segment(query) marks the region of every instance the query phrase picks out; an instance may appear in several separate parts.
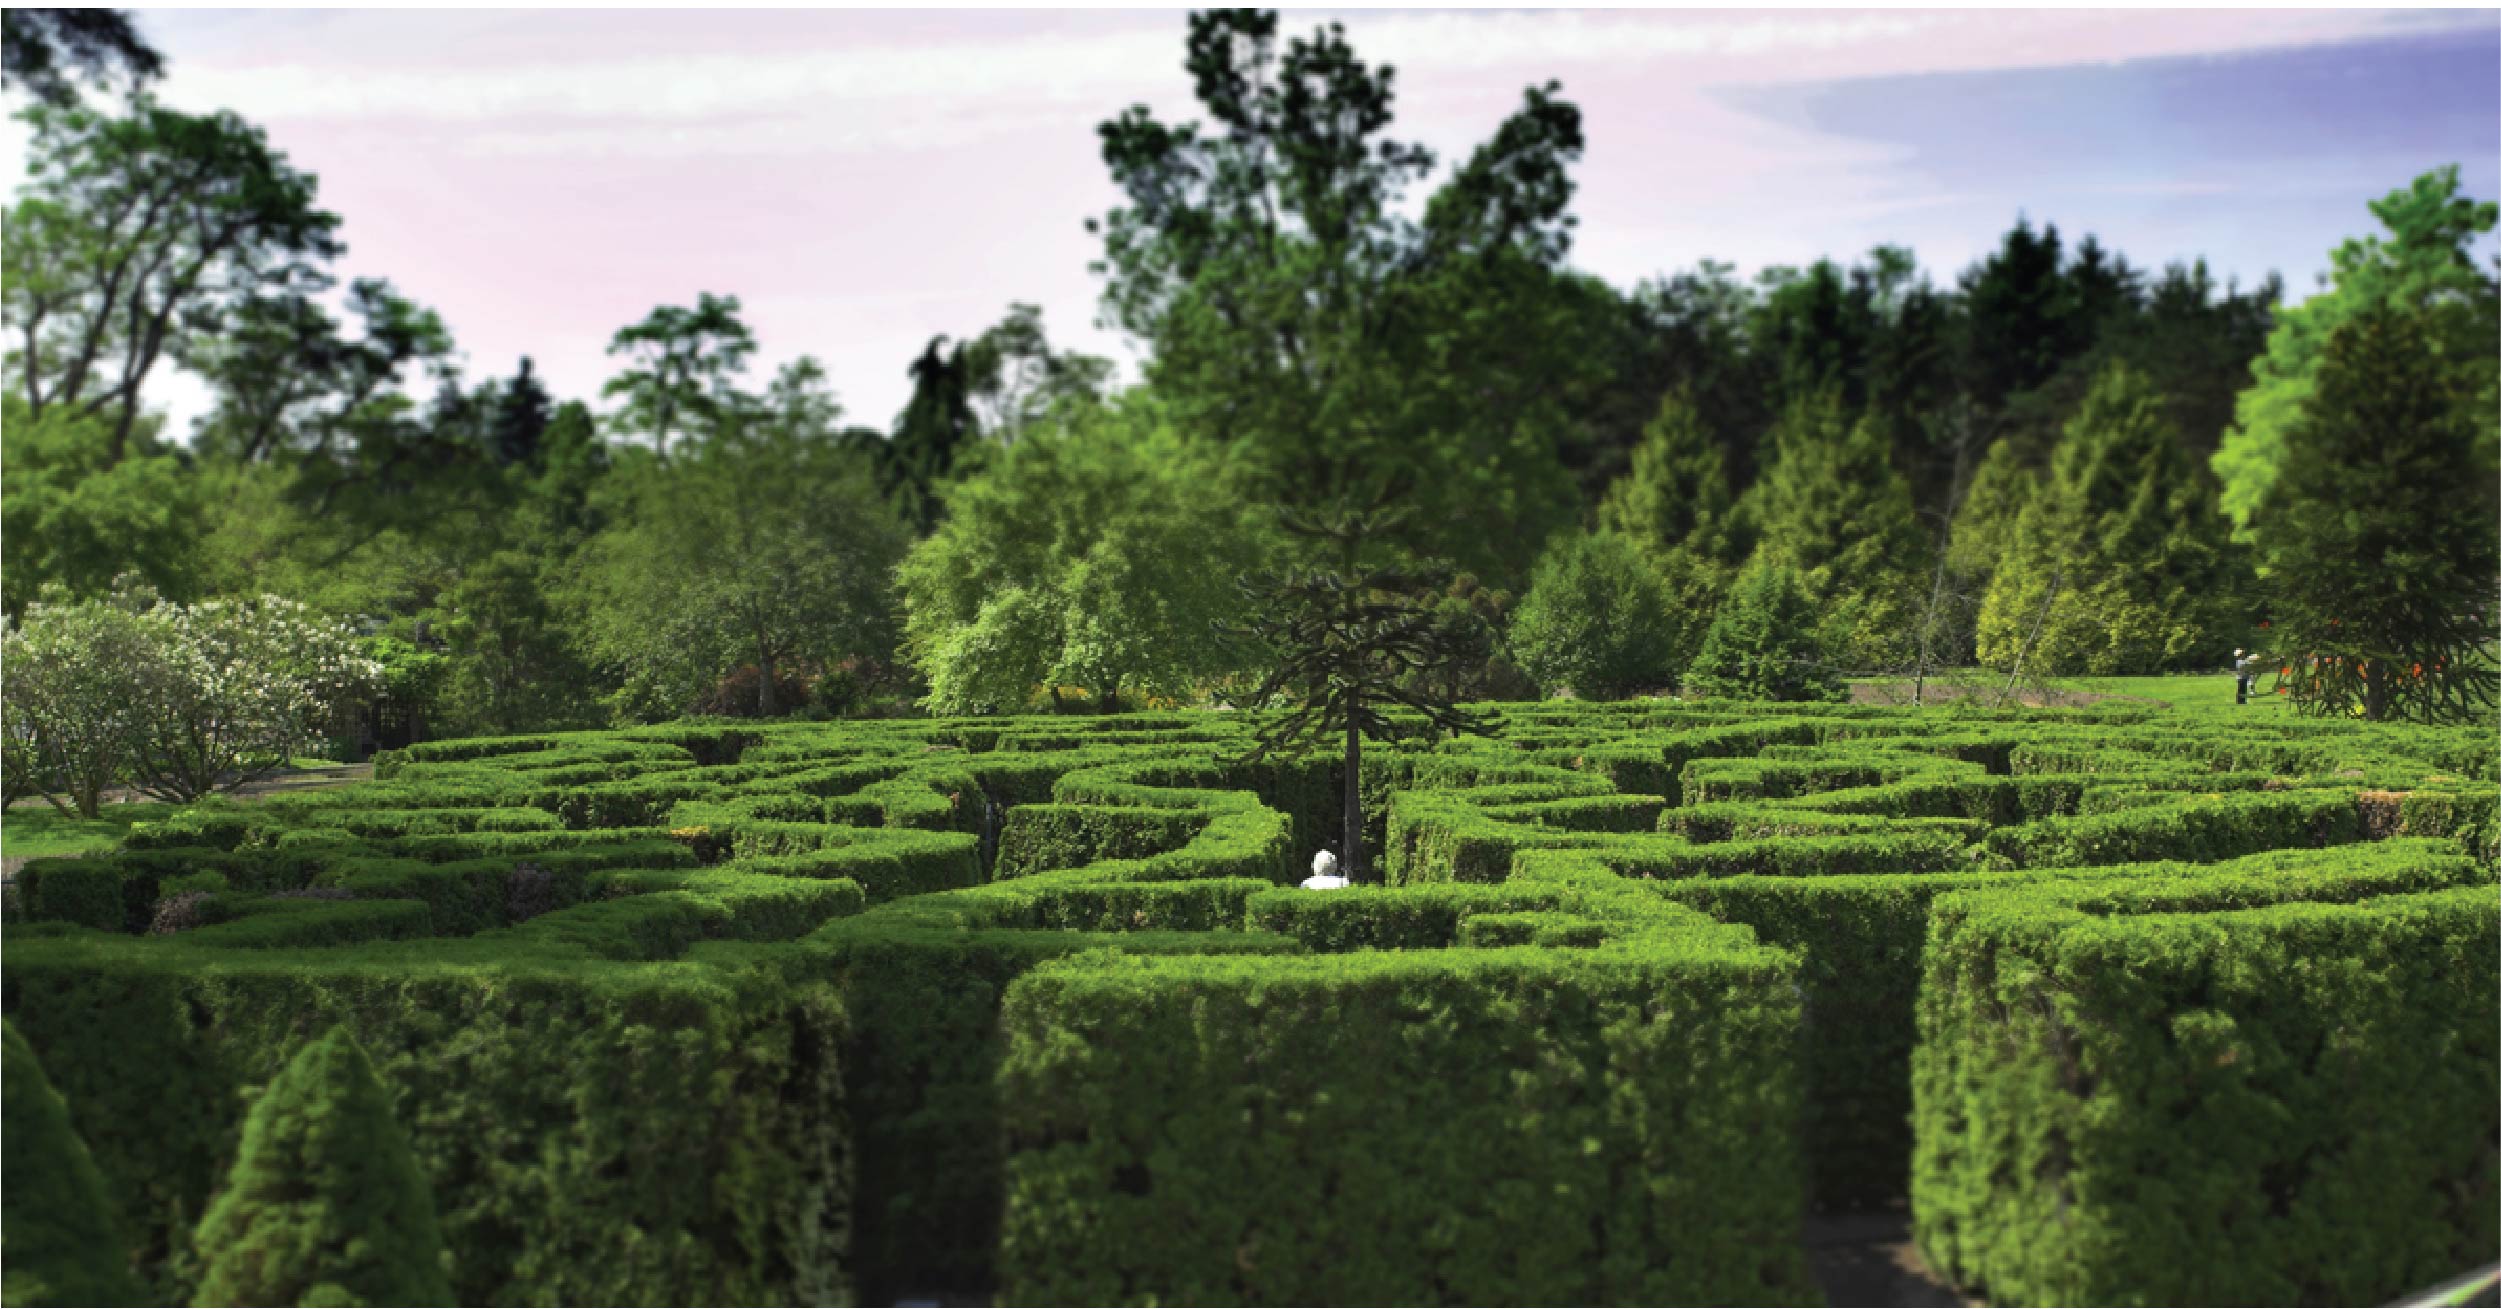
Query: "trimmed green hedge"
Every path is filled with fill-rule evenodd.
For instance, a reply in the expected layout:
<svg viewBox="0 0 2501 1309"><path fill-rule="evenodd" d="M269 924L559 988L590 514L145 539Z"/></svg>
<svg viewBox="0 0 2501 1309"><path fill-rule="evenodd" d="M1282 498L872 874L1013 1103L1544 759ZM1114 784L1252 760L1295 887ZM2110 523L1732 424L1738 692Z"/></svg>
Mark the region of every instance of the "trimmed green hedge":
<svg viewBox="0 0 2501 1309"><path fill-rule="evenodd" d="M1387 886L1300 891L1312 849L1335 839L1344 779L1326 752L1249 760L1253 713L798 724L707 723L413 747L353 788L197 806L136 830L119 852L29 864L15 881L0 1003L52 1066L157 1301L191 1298L203 1267L190 1234L234 1151L248 1101L304 1038L342 1023L368 1049L437 1197L461 1300L786 1301L1031 1298L1800 1299L1799 1212L1899 1203L1919 1151L1963 1128L1911 1117L1927 941L1957 913L2049 897L2094 921L2173 916L2234 939L2241 911L2287 901L2362 905L2491 880L2501 775L2477 733L2105 707L2079 712L1653 702L1485 706L1498 737L1420 738L1367 751L1358 785ZM1926 1224L1978 1290L2145 1298L2124 1240L2037 1256L2013 1282L1992 1222L2032 1201L1990 1192ZM2146 984L2122 1023L2173 1023L2208 1000ZM2288 1297L2359 1285L2370 1257L2317 1263ZM2141 1194L2100 1191L2103 1235L2165 1210ZM2281 1099L2371 1113L2285 1071ZM2372 1031L2371 999L2338 990L2313 1004ZM2461 956L2454 975L2501 991L2492 960ZM1414 1181L1366 1171L1365 1158L1406 1162Z"/></svg>
<svg viewBox="0 0 2501 1309"><path fill-rule="evenodd" d="M1683 949L1492 950L1260 960L1086 955L1031 971L1009 988L1000 1084L1010 1140L1001 1290L1012 1303L1778 1303L1814 1299L1797 1236L1801 1190L1789 1121L1797 1109L1793 1048L1799 1011L1784 955L1695 941Z"/></svg>
<svg viewBox="0 0 2501 1309"><path fill-rule="evenodd" d="M283 957L213 951L180 943L86 937L11 949L6 974L8 1011L54 1069L121 1213L133 1219L139 1262L167 1298L180 1297L198 1265L190 1233L236 1147L248 1089L267 1081L308 1037L339 1023L371 1052L437 1197L461 1302L752 1303L847 1294L841 1237L823 1218L848 1206L849 1133L841 1112L841 1004L835 993L731 973L531 963L532 952L430 941Z"/></svg>
<svg viewBox="0 0 2501 1309"><path fill-rule="evenodd" d="M1915 1080L1918 1155L1912 1195L1920 1245L1934 1267L1995 1299L2037 1303L2377 1303L2490 1259L2501 1229L2501 1000L2492 971L2501 953L2501 900L2490 885L2340 904L2266 903L2280 893L2270 879L2189 878L1949 897L1939 903L1926 958Z"/></svg>

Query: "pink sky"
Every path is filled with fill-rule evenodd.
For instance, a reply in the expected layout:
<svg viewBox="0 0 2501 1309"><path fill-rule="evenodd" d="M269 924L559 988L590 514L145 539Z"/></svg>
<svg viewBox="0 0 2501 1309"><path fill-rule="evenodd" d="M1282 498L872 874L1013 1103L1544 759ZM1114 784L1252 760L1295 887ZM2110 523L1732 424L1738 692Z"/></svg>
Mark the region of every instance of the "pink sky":
<svg viewBox="0 0 2501 1309"><path fill-rule="evenodd" d="M1091 326L1097 293L1083 220L1113 204L1092 127L1132 102L1190 116L1180 12L376 12L140 11L141 26L171 61L165 99L188 108L229 107L264 125L344 219L347 276L383 276L446 316L474 377L505 374L527 352L561 396L591 398L610 369L603 346L618 326L705 290L739 295L764 348L758 374L800 352L823 358L854 420L885 426L908 392L904 367L930 335L978 333L1018 300L1042 303L1055 338L1130 361L1126 347ZM1586 114L1577 263L1622 284L1716 256L1749 269L1902 240L1946 277L2002 232L2026 193L1939 187L1914 147L1743 105L1769 88L1855 78L2061 67L2343 42L2422 29L2493 29L2492 12L1810 11L1737 12L1353 12L1341 16L1359 53L1399 68L1400 134L1459 157L1516 104L1523 85L1557 77ZM2171 227L2119 207L2103 237L2145 263L2199 251L2162 244L2240 230L2182 210L2229 188L2175 157L2107 188L2161 201ZM184 419L198 407L197 386L168 378L157 398ZM2403 177L2352 194L2348 232L2368 222L2360 203ZM2333 235L2302 236L2315 261L2286 273L2305 282ZM2045 214L2079 231L2094 215ZM1327 15L1288 12L1294 31Z"/></svg>

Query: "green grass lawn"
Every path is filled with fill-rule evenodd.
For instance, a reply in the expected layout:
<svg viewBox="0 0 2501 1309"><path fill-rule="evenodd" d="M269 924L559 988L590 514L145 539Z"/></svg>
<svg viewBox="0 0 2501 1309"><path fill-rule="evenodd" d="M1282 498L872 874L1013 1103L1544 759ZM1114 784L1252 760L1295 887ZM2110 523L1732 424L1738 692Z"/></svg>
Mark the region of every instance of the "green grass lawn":
<svg viewBox="0 0 2501 1309"><path fill-rule="evenodd" d="M2226 673L2054 678L2048 684L2058 691L2129 697L2158 701L2176 708L2197 710L2234 708L2234 679ZM2268 668L2256 679L2248 705L2237 707L2252 715L2275 716L2292 712L2286 699L2270 694L2274 669ZM1966 684L1990 687L2004 686L2004 674L1966 667L1937 675L1933 680L1942 684ZM1866 680L1900 684L1907 679L1886 678Z"/></svg>
<svg viewBox="0 0 2501 1309"><path fill-rule="evenodd" d="M2051 679L2061 689L2100 694L2129 696L2160 700L2180 708L2234 707L2234 679L2227 674L2194 674L2190 675L2128 676ZM2273 669L2269 668L2256 677L2247 709L2253 713L2272 715L2291 712L2287 698L2272 695Z"/></svg>
<svg viewBox="0 0 2501 1309"><path fill-rule="evenodd" d="M178 806L161 803L104 804L98 819L90 820L67 816L47 805L13 807L0 816L0 857L47 857L73 854L110 847L119 841L136 822L161 820L174 812Z"/></svg>

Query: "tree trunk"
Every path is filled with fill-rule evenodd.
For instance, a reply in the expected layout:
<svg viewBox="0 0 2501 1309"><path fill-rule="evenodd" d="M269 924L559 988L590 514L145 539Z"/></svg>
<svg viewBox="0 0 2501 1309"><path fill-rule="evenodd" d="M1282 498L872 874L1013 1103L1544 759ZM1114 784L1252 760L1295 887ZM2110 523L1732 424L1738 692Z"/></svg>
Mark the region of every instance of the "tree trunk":
<svg viewBox="0 0 2501 1309"><path fill-rule="evenodd" d="M777 712L776 662L769 649L760 647L758 702L759 718L773 718Z"/></svg>
<svg viewBox="0 0 2501 1309"><path fill-rule="evenodd" d="M1101 714L1116 714L1120 712L1118 683L1114 682L1108 685L1102 694L1098 707Z"/></svg>
<svg viewBox="0 0 2501 1309"><path fill-rule="evenodd" d="M2363 684L2363 716L2368 721L2376 722L2385 720L2388 709L2388 679L2385 659L2363 664L2361 668Z"/></svg>
<svg viewBox="0 0 2501 1309"><path fill-rule="evenodd" d="M1362 863L1363 818L1360 794L1360 732L1356 725L1350 722L1347 728L1344 767L1343 812L1344 830L1344 876L1351 881L1357 879Z"/></svg>

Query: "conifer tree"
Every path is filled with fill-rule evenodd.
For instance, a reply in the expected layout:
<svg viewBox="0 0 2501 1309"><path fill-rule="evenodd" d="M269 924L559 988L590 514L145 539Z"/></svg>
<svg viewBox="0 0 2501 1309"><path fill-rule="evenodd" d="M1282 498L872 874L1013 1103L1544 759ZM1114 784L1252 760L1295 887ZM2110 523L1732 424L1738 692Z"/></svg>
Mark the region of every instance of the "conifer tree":
<svg viewBox="0 0 2501 1309"><path fill-rule="evenodd" d="M1664 399L1633 453L1630 470L1610 486L1596 514L1600 529L1618 534L1640 551L1667 586L1674 611L1691 619L1678 625L1678 641L1670 653L1671 667L1688 661L1706 625L1752 547L1752 530L1732 489L1721 446L1705 428L1689 392L1681 388Z"/></svg>
<svg viewBox="0 0 2501 1309"><path fill-rule="evenodd" d="M1971 483L1954 517L1947 555L1947 567L1967 584L1983 591L2012 547L2016 522L2038 488L2039 475L2025 463L2014 442L2002 441L1993 444L1972 475Z"/></svg>
<svg viewBox="0 0 2501 1309"><path fill-rule="evenodd" d="M1593 534L1570 534L1551 545L1537 566L1530 589L1512 619L1510 641L1523 669L1547 692L1567 686L1581 699L1616 699L1673 685L1679 667L1679 622L1666 588L1638 550L1619 533L1604 531Z"/></svg>
<svg viewBox="0 0 2501 1309"><path fill-rule="evenodd" d="M14 1026L0 1022L0 1133L8 1153L8 1183L0 1192L0 1297L7 1305L140 1303L141 1288L128 1267L128 1254L99 1171L85 1144L74 1132L65 1103Z"/></svg>
<svg viewBox="0 0 2501 1309"><path fill-rule="evenodd" d="M2302 418L2287 429L2277 473L2252 515L2254 543L2273 594L2273 631L2296 705L2318 713L2360 712L2368 720L2489 721L2501 683L2496 617L2501 617L2501 551L2493 526L2501 516L2501 444L2489 405L2478 399L2485 360L2445 354L2423 313L2382 307L2352 317L2328 339Z"/></svg>
<svg viewBox="0 0 2501 1309"><path fill-rule="evenodd" d="M338 1027L301 1050L262 1094L246 1121L240 1150L225 1185L201 1221L195 1244L210 1260L195 1301L203 1305L391 1305L451 1303L436 1215L428 1185L367 1057L344 1027Z"/></svg>
<svg viewBox="0 0 2501 1309"><path fill-rule="evenodd" d="M2194 460L2163 414L2161 399L2142 375L2115 363L2097 377L2076 415L2067 424L2048 479L2017 518L2012 543L1991 582L1980 616L1978 651L1983 662L2002 669L2018 662L2044 673L2142 673L2224 658L2231 648L2244 588L2210 475Z"/></svg>
<svg viewBox="0 0 2501 1309"><path fill-rule="evenodd" d="M1712 623L1684 680L1688 693L1727 698L1796 701L1842 700L1848 692L1818 633L1822 626L1816 605L1795 569L1760 559L1740 575L1727 602Z"/></svg>
<svg viewBox="0 0 2501 1309"><path fill-rule="evenodd" d="M1756 558L1793 569L1828 627L1824 641L1848 665L1861 668L1887 667L1896 662L1906 638L1911 601L1921 588L1929 541L1916 516L1909 484L1891 461L1891 444L1872 421L1847 422L1836 399L1827 393L1792 406L1775 432L1775 461L1753 493L1761 535Z"/></svg>

